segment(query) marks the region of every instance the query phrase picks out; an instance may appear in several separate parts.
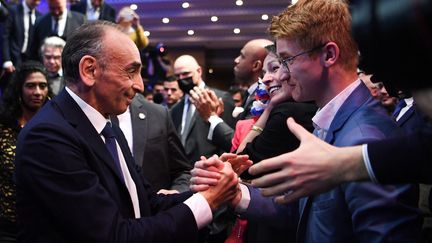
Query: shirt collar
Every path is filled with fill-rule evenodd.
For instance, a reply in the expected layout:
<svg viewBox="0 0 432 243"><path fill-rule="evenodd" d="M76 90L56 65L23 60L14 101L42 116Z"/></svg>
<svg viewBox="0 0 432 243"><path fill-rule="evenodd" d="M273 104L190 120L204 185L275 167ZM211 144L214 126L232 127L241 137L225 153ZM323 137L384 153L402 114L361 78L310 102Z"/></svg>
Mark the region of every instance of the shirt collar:
<svg viewBox="0 0 432 243"><path fill-rule="evenodd" d="M361 83L359 79L352 83L348 86L323 107L318 110L316 114L312 119L314 127L317 129L323 129L324 131L328 131L333 120L336 114L340 108L346 100L351 94Z"/></svg>
<svg viewBox="0 0 432 243"><path fill-rule="evenodd" d="M107 119L100 113L98 111L88 104L77 95L70 89L67 87L65 87L66 90L73 99L79 106L90 121L93 126L99 134L101 133L109 119Z"/></svg>
<svg viewBox="0 0 432 243"><path fill-rule="evenodd" d="M255 91L258 85L258 82L256 82L250 86L247 91L249 95L252 95Z"/></svg>
<svg viewBox="0 0 432 243"><path fill-rule="evenodd" d="M100 7L96 7L96 8L92 5L91 0L87 0L87 7L88 9L92 9L94 11L98 10L99 8L100 10Z"/></svg>
<svg viewBox="0 0 432 243"><path fill-rule="evenodd" d="M31 9L30 8L24 0L22 3L24 13L28 13L30 11L34 11Z"/></svg>

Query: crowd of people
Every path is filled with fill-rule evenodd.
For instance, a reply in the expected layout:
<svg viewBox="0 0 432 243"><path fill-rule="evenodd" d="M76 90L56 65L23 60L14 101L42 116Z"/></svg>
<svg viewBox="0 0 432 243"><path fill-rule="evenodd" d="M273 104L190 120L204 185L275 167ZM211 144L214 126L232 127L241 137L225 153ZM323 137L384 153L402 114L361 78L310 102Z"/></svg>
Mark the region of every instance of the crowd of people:
<svg viewBox="0 0 432 243"><path fill-rule="evenodd" d="M430 187L416 183L431 183L430 168L431 153L430 96L428 91L394 85L369 71L362 63L362 52L354 37L349 1L343 0L300 0L273 16L269 29L269 39L254 39L246 42L232 63L236 84L226 91L213 88L205 82L202 67L194 56L184 53L171 62L150 48L138 15L127 6L118 12L102 0L81 0L68 3L64 0L48 0L48 13L42 14L36 10L41 0L26 0L16 3L7 3L2 0L0 6L3 36L0 119L0 242L300 242L304 243L325 242L432 242L432 227L429 223Z"/></svg>

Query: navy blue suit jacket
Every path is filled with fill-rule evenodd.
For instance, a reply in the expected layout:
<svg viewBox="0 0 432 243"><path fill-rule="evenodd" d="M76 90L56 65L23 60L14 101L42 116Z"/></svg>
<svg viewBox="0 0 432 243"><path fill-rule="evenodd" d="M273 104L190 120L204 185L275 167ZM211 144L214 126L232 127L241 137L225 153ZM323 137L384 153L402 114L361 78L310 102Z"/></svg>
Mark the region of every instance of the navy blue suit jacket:
<svg viewBox="0 0 432 243"><path fill-rule="evenodd" d="M19 238L21 242L184 242L195 241L198 231L192 211L182 201L191 196L190 192L170 196L157 195L149 190L150 186L142 177L136 167L124 137L118 127L114 126L118 142L124 155L132 178L136 185L141 215L141 219L135 219L132 203L126 186L120 178L112 158L100 136L81 109L64 89L54 100L46 104L21 132L18 140L16 162L17 204L19 228Z"/></svg>
<svg viewBox="0 0 432 243"><path fill-rule="evenodd" d="M7 61L11 61L15 66L19 66L21 63L21 52L24 42L24 18L23 20L24 12L24 8L22 3L17 5L12 5L9 9L9 15L5 23L4 28L2 48L3 48L3 62ZM37 21L41 15L41 13L35 10L36 20ZM28 45L27 49L29 49L32 34L31 32L28 41Z"/></svg>
<svg viewBox="0 0 432 243"><path fill-rule="evenodd" d="M116 21L116 13L115 9L108 4L107 3L103 3L101 6L99 20L106 20L115 23ZM82 0L77 3L70 6L70 10L78 12L84 15L86 15L87 9L87 0Z"/></svg>

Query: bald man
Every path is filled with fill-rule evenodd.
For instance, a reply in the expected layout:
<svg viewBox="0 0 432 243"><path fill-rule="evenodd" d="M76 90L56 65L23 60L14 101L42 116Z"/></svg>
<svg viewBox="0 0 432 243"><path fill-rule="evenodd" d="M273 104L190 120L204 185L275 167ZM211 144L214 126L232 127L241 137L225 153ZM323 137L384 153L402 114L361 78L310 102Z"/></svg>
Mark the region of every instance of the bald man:
<svg viewBox="0 0 432 243"><path fill-rule="evenodd" d="M250 118L250 111L252 104L255 99L255 92L259 79L262 75L263 62L267 54L266 46L274 44L272 42L266 39L255 39L246 43L240 52L239 56L234 61L235 65L234 70L235 77L241 86L247 87L247 95L240 111L241 113L233 119L240 120ZM234 130L230 124L224 119L218 115L217 108L219 107L212 105L218 101L209 96L209 99L193 99L194 102L201 117L211 125L207 137L214 145L220 147L224 152L229 152L231 147L231 141L234 134ZM191 97L201 97L204 95L199 94Z"/></svg>
<svg viewBox="0 0 432 243"><path fill-rule="evenodd" d="M200 117L194 104L189 101L190 93L202 95L205 89L212 90L217 97L222 97L225 107L225 111L220 115L225 119L227 119L229 126L234 126L234 119L232 119L231 115L234 105L231 97L228 93L208 87L202 79L202 69L194 57L187 55L182 55L175 60L174 65L174 73L178 80L179 86L185 95L171 110L171 115L175 126L180 136L188 158L192 165L196 161L200 160L200 156L204 156L208 157L222 152L221 148L212 144L211 142L207 140L207 135L209 130L210 124Z"/></svg>

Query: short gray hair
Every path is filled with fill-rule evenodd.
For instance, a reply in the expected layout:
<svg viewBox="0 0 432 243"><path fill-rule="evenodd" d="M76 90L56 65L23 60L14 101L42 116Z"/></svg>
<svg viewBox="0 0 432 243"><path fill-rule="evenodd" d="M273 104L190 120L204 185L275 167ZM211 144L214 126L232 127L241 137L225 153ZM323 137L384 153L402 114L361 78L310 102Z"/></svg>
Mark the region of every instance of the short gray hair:
<svg viewBox="0 0 432 243"><path fill-rule="evenodd" d="M41 53L43 53L46 47L60 48L62 51L66 44L66 42L61 38L56 36L52 36L44 39L43 45L41 47Z"/></svg>

